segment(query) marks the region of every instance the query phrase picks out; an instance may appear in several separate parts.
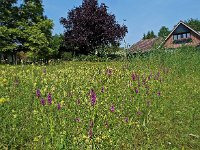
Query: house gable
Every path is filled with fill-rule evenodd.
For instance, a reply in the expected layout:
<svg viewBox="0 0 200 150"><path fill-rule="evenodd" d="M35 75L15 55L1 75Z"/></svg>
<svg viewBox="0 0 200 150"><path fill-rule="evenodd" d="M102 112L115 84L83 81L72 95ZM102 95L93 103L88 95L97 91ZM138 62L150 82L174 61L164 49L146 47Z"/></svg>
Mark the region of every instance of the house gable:
<svg viewBox="0 0 200 150"><path fill-rule="evenodd" d="M164 47L167 48L176 48L180 47L184 44L185 45L196 46L200 45L200 36L199 32L198 32L194 30L184 23L185 22L180 21L175 27L165 40L164 43Z"/></svg>
<svg viewBox="0 0 200 150"><path fill-rule="evenodd" d="M174 30L173 34L180 34L190 32L190 31L191 30L182 24L181 24Z"/></svg>

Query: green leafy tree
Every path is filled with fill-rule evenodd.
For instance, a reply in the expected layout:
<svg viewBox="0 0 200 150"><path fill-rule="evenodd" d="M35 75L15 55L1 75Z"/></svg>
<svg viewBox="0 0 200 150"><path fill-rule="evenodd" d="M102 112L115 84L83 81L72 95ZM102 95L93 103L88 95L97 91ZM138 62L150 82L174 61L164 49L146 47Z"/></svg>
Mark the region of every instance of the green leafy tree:
<svg viewBox="0 0 200 150"><path fill-rule="evenodd" d="M44 18L43 13L44 11L42 3L42 0L24 0L24 2L21 6L21 7L23 10L21 14L22 16L22 18L26 19L30 19L28 20L34 23L35 22L41 21L37 19L42 18Z"/></svg>
<svg viewBox="0 0 200 150"><path fill-rule="evenodd" d="M149 31L148 30L147 34L144 34L143 36L143 40L147 39L151 39L156 37L156 36L153 31L153 30Z"/></svg>
<svg viewBox="0 0 200 150"><path fill-rule="evenodd" d="M56 35L52 36L52 38L50 42L50 47L52 50L50 54L51 58L60 57L57 55L61 55L62 51L65 51L66 49L64 45L64 38L63 34L54 34Z"/></svg>
<svg viewBox="0 0 200 150"><path fill-rule="evenodd" d="M37 35L39 39L41 36L45 36L47 41L46 42L46 43L51 40L52 34L53 23L51 20L47 19L47 17L43 15L44 9L43 10L42 0L24 0L24 2L20 7L20 14L21 18L20 22L22 22L22 25L20 25L21 29L25 31L28 30L30 30L32 28L36 31L35 29L37 28L37 32L32 32L31 32L36 39L37 39ZM21 40L22 44L24 39ZM26 40L26 36L25 38L25 42L27 42ZM30 47L30 49L33 49L33 47ZM47 45L42 45L45 46ZM36 46L37 48L37 45Z"/></svg>
<svg viewBox="0 0 200 150"><path fill-rule="evenodd" d="M153 38L157 37L156 36L154 33L153 29L150 33L150 39Z"/></svg>
<svg viewBox="0 0 200 150"><path fill-rule="evenodd" d="M18 14L18 7L16 6L17 0L0 0L0 26L4 26L11 27L15 26L15 23L18 17L19 17Z"/></svg>
<svg viewBox="0 0 200 150"><path fill-rule="evenodd" d="M4 51L4 52L8 51L9 52L16 48L17 47L16 40L16 36L18 32L18 31L19 30L15 29L16 25L16 21L18 17L17 13L18 9L15 5L17 1L15 0L1 0L0 3L0 40L0 51Z"/></svg>
<svg viewBox="0 0 200 150"><path fill-rule="evenodd" d="M158 36L164 38L166 38L170 33L169 29L167 27L163 26L162 26L158 33Z"/></svg>
<svg viewBox="0 0 200 150"><path fill-rule="evenodd" d="M193 29L197 31L200 31L200 20L198 19L192 19L192 18L184 22L188 25Z"/></svg>
<svg viewBox="0 0 200 150"><path fill-rule="evenodd" d="M44 11L43 7L42 2L41 0L24 0L23 2L20 6L16 4L16 0L4 0L0 2L0 15L0 23L0 39L1 37L0 44L0 51L7 52L16 53L16 51L24 51L29 53L32 58L44 58L48 59L49 55L51 55L52 51L51 46L50 48L50 43L52 36L52 34L53 22L43 15L43 11Z"/></svg>
<svg viewBox="0 0 200 150"><path fill-rule="evenodd" d="M24 49L28 49L30 56L32 56L32 58L36 59L40 58L39 59L43 58L44 59L48 59L53 51L50 46L50 42L48 38L45 34L42 29L48 28L48 29L53 27L53 25L52 21L48 20L41 20L41 21L34 25L30 26L24 25L25 28L22 33L21 38L22 36L25 40L26 39L23 43L23 47Z"/></svg>
<svg viewBox="0 0 200 150"><path fill-rule="evenodd" d="M19 34L19 30L14 28L9 28L6 26L0 26L0 52L3 52L12 53L14 49L15 50L18 46L17 41L17 37Z"/></svg>
<svg viewBox="0 0 200 150"><path fill-rule="evenodd" d="M122 49L120 49L120 44L118 43L116 44L112 44L102 47L98 47L100 48L96 49L96 51L99 57L100 56L104 56L112 54L114 54Z"/></svg>
<svg viewBox="0 0 200 150"><path fill-rule="evenodd" d="M146 34L144 32L143 36L143 40L146 39Z"/></svg>

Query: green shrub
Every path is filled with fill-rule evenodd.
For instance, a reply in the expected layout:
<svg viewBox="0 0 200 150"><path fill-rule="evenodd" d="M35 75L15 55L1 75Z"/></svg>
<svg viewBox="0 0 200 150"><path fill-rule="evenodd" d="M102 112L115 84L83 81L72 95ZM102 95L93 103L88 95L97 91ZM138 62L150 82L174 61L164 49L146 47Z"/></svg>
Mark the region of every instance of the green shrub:
<svg viewBox="0 0 200 150"><path fill-rule="evenodd" d="M70 61L73 60L72 52L65 52L61 54L61 59L66 61Z"/></svg>

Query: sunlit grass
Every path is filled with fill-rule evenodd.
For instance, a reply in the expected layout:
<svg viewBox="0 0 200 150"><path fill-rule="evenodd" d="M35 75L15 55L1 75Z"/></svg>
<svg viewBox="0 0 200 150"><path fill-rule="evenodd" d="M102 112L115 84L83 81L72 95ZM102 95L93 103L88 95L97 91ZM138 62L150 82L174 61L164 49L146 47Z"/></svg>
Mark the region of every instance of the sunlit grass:
<svg viewBox="0 0 200 150"><path fill-rule="evenodd" d="M199 50L188 48L184 48L175 51L166 53L163 51L152 53L147 56L136 56L132 61L118 62L64 62L60 64L51 64L47 66L25 65L16 66L4 65L0 65L0 113L1 119L0 134L0 148L5 149L110 149L181 149L199 149L200 142L200 54Z"/></svg>

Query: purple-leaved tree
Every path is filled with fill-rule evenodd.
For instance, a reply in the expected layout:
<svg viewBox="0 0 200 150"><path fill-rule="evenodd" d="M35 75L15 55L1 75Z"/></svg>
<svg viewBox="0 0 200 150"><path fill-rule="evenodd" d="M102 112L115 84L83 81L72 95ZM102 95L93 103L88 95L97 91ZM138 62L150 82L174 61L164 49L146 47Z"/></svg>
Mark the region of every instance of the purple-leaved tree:
<svg viewBox="0 0 200 150"><path fill-rule="evenodd" d="M76 7L68 12L67 17L68 18L61 18L60 21L63 26L64 26L65 30L64 36L65 38L65 45L72 47L75 54L83 54L87 55L90 54L94 54L96 49L100 47L103 47L109 45L115 45L119 43L125 36L125 35L128 31L126 26L118 24L115 18L115 15L111 14L107 12L107 7L104 3L98 4L98 0L83 0L82 5Z"/></svg>

